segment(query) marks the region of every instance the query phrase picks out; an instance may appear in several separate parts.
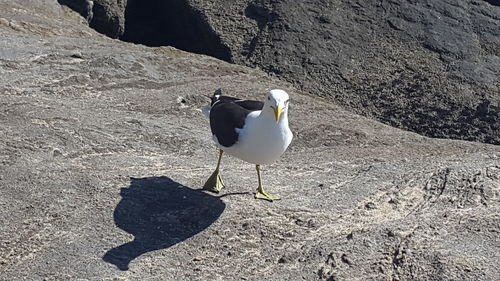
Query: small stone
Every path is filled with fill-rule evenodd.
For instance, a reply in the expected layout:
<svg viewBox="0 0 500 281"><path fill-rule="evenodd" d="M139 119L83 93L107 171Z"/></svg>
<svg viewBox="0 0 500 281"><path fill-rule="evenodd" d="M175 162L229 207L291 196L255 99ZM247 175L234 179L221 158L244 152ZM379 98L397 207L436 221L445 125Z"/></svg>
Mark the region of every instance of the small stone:
<svg viewBox="0 0 500 281"><path fill-rule="evenodd" d="M331 19L328 16L324 15L320 15L318 19L320 23L329 24L331 23Z"/></svg>
<svg viewBox="0 0 500 281"><path fill-rule="evenodd" d="M393 204L398 204L399 203L398 199L392 198L388 201L388 203Z"/></svg>
<svg viewBox="0 0 500 281"><path fill-rule="evenodd" d="M307 223L307 226L310 228L314 228L318 226L318 222L314 219L309 219Z"/></svg>
<svg viewBox="0 0 500 281"><path fill-rule="evenodd" d="M72 53L71 56L73 58L77 58L82 59L83 57L82 53L77 51L77 52Z"/></svg>
<svg viewBox="0 0 500 281"><path fill-rule="evenodd" d="M345 254L342 254L341 258L342 262L343 262L349 265L352 265L353 263L349 257Z"/></svg>
<svg viewBox="0 0 500 281"><path fill-rule="evenodd" d="M368 209L375 209L376 207L376 206L373 202L369 202L365 204L365 208Z"/></svg>
<svg viewBox="0 0 500 281"><path fill-rule="evenodd" d="M61 151L58 149L54 149L53 152L53 157L58 157L63 155Z"/></svg>

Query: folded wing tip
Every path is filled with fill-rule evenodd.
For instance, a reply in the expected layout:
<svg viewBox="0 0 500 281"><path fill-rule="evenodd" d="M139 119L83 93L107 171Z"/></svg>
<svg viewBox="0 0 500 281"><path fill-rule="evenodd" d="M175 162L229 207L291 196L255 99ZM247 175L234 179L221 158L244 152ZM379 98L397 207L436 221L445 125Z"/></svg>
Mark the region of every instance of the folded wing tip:
<svg viewBox="0 0 500 281"><path fill-rule="evenodd" d="M201 108L201 112L206 116L209 117L210 115L210 111L211 107L209 106L205 106Z"/></svg>

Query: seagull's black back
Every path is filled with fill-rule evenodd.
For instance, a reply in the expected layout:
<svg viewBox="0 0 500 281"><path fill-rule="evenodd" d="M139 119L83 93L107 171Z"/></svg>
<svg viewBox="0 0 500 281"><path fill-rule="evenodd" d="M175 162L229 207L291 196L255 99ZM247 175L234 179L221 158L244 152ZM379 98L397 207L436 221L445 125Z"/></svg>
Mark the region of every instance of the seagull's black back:
<svg viewBox="0 0 500 281"><path fill-rule="evenodd" d="M260 110L263 108L263 102L251 100L243 100L232 97L219 95L216 92L212 98L210 113L210 124L212 133L216 136L218 141L222 146L229 147L236 143L238 139L238 134L235 129L238 128L243 128L245 119L250 112Z"/></svg>

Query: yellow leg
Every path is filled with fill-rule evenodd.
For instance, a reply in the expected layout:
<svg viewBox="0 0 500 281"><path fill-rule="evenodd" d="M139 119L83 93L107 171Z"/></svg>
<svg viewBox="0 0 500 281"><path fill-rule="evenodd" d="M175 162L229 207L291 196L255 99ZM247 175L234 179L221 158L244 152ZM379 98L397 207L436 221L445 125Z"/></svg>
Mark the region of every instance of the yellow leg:
<svg viewBox="0 0 500 281"><path fill-rule="evenodd" d="M224 187L224 184L222 179L220 175L220 171L219 171L221 160L223 154L223 150L220 150L219 155L217 166L215 170L209 178L205 183L203 187L204 190L206 190L217 193Z"/></svg>
<svg viewBox="0 0 500 281"><path fill-rule="evenodd" d="M260 199L262 199L270 201L279 200L280 198L279 196L268 193L263 189L262 184L260 170L260 165L256 165L256 169L258 178L258 186L257 191L255 195L255 198Z"/></svg>

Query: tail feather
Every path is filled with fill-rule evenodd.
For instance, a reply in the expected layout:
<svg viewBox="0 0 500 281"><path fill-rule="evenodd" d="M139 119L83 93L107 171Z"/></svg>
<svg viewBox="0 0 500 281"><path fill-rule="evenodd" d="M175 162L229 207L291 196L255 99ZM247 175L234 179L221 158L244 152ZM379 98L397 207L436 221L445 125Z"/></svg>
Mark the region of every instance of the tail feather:
<svg viewBox="0 0 500 281"><path fill-rule="evenodd" d="M211 101L209 106L205 106L201 108L201 111L205 116L209 117L210 115L210 110L213 105L219 100L222 94L222 90L220 88L216 90L210 98Z"/></svg>
<svg viewBox="0 0 500 281"><path fill-rule="evenodd" d="M210 112L211 106L205 106L201 108L201 112L207 117L211 116L210 115Z"/></svg>
<svg viewBox="0 0 500 281"><path fill-rule="evenodd" d="M219 100L222 95L222 91L219 87L219 89L217 89L214 93L211 98L211 105L212 107L214 103Z"/></svg>

